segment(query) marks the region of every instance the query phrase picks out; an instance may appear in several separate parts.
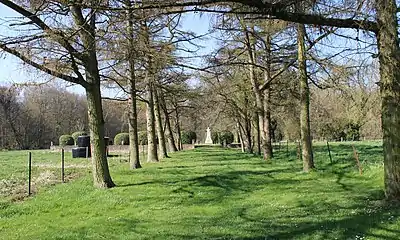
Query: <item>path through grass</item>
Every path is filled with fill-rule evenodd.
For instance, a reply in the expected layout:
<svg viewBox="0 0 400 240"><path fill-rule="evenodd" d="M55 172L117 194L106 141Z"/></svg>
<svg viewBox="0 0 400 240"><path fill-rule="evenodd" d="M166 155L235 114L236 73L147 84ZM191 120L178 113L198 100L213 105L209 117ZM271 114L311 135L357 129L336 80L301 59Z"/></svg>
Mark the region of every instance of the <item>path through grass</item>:
<svg viewBox="0 0 400 240"><path fill-rule="evenodd" d="M321 147L320 152L317 148L316 156L319 170L310 174L301 173L301 162L292 158L289 162L283 150L272 164L267 164L260 158L240 153L235 150L211 149L199 149L172 154L172 158L157 164L145 164L143 169L130 171L127 164L112 164L111 172L118 187L108 190L99 190L93 189L89 175L73 182L54 186L42 190L32 198L20 203L3 202L0 206L0 239L397 239L400 234L399 208L386 206L379 200L383 198L382 164L373 156L363 176L359 176L353 162L340 161L332 165L326 159ZM374 146L366 145L364 151L375 149ZM336 146L339 153L341 147Z"/></svg>

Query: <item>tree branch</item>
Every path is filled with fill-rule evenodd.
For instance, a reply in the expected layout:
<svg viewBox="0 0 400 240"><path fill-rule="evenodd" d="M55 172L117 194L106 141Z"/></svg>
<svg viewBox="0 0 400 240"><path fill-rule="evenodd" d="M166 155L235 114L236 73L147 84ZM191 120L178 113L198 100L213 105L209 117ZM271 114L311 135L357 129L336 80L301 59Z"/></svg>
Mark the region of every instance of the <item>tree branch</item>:
<svg viewBox="0 0 400 240"><path fill-rule="evenodd" d="M4 50L4 51L17 57L23 61L24 62L40 70L53 76L64 80L70 82L82 85L82 86L86 88L90 85L85 81L83 81L78 78L67 75L48 68L43 65L40 64L33 61L21 53L14 49L9 48L4 44L0 43L0 48Z"/></svg>

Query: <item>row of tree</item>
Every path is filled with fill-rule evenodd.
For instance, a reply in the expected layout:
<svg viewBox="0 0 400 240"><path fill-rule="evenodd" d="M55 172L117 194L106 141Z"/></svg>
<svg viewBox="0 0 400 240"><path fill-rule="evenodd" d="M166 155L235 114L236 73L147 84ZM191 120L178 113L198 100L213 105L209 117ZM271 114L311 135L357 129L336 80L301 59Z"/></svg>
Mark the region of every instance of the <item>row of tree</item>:
<svg viewBox="0 0 400 240"><path fill-rule="evenodd" d="M48 86L24 86L20 87L12 86L2 86L0 89L0 149L48 149L51 144L58 145L59 136L66 134L70 134L74 132L86 132L88 128L87 109L86 99L82 96L78 94L69 92L65 88ZM126 101L124 102L109 100L103 100L104 120L105 135L113 139L117 134L129 131L129 110ZM146 106L141 102L138 106L138 113L137 115L139 131L146 132ZM175 126L182 125L181 122L176 123L176 118L172 115L169 119L174 139L179 135L176 130ZM178 109L182 114L182 119L188 119L188 112ZM168 101L167 110L168 113L176 110L172 106ZM179 126L179 129L190 129L190 125ZM187 136L183 136L182 143L188 143ZM144 141L147 145L147 140L142 139L141 145ZM176 141L175 139L175 146L181 146ZM188 133L182 131L182 136ZM148 135L144 133L144 138ZM189 138L194 139L191 135Z"/></svg>
<svg viewBox="0 0 400 240"><path fill-rule="evenodd" d="M205 80L216 79L219 84L234 75L245 80L235 84L238 90L246 89L250 92L242 91L239 101L244 105L238 106L226 96L231 93L219 94L235 109L231 113L236 119L242 141L250 152L255 144L266 160L273 158L272 145L274 123L272 107L274 95L287 100L291 89L299 88L298 97L299 124L304 171L314 168L312 149L310 110L310 77L312 72L319 78L330 78L337 69L334 56L321 61L321 54L313 53L314 46L330 34L343 35L337 28L356 29L357 37L353 39L359 42L373 39L372 44L376 41L380 68L380 94L384 148L386 193L389 198L400 198L400 142L397 137L400 127L399 87L400 83L397 26L397 6L394 0L332 2L328 1L221 1L217 0L197 1L160 1L139 2L126 0L122 1L71 1L67 3L56 1L18 1L0 0L0 3L12 9L24 17L13 20L10 25L15 28L26 29L29 25L29 30L11 34L0 41L0 48L36 68L53 76L82 86L86 91L89 127L91 134L94 184L100 187L112 187L114 184L109 173L104 147L104 118L100 86L105 82L111 85L118 85L129 97L129 127L131 147L131 168L140 167L138 149L137 100L141 99L146 105L148 140L148 161L158 161L157 146L154 142L157 133L162 156L167 156L165 142L173 135L168 133L168 111L164 108L165 98L172 99L171 105L186 107L194 106L180 96L184 83L190 77L178 68L185 65L177 50L190 51L181 44L197 37L179 29L182 12L203 10L223 14L222 21L216 26L232 38L210 61L212 70L205 76ZM355 120L342 128L345 133L361 127ZM226 69L227 62L244 67L247 73L235 72L233 67ZM317 26L308 36L305 24ZM252 123L256 129L256 142L252 140ZM174 111L175 118L180 120L180 111ZM165 132L163 132L162 112L164 110ZM365 34L362 40L358 34L360 30ZM310 55L315 63L308 65ZM296 108L295 102L286 103ZM364 100L358 108L363 109ZM351 70L348 76L355 74ZM292 78L297 81L285 81ZM297 36L293 36L294 28Z"/></svg>

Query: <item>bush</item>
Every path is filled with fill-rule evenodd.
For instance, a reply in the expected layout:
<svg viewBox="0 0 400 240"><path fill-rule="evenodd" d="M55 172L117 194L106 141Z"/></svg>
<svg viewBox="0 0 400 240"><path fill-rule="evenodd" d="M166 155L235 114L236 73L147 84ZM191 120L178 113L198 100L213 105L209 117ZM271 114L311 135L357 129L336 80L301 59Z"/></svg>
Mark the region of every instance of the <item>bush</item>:
<svg viewBox="0 0 400 240"><path fill-rule="evenodd" d="M74 145L74 140L71 135L62 135L61 137L60 135L59 141L59 145L62 146L70 146Z"/></svg>
<svg viewBox="0 0 400 240"><path fill-rule="evenodd" d="M127 133L120 133L116 135L114 139L114 145L129 145L129 134Z"/></svg>
<svg viewBox="0 0 400 240"><path fill-rule="evenodd" d="M183 144L192 144L193 141L196 141L197 137L195 132L191 131L182 131L181 136L182 145Z"/></svg>
<svg viewBox="0 0 400 240"><path fill-rule="evenodd" d="M86 132L82 131L78 131L71 134L71 135L74 140L76 146L77 143L77 140L79 136L87 136L88 134Z"/></svg>
<svg viewBox="0 0 400 240"><path fill-rule="evenodd" d="M234 140L234 134L228 131L223 131L221 132L213 132L212 135L212 140L214 144L218 143L223 144L223 143L228 144L232 143Z"/></svg>
<svg viewBox="0 0 400 240"><path fill-rule="evenodd" d="M225 131L221 132L219 136L220 142L221 143L229 144L233 143L234 139L234 134L228 131Z"/></svg>
<svg viewBox="0 0 400 240"><path fill-rule="evenodd" d="M218 132L212 132L211 137L214 144L221 142L219 140L221 139L219 137L220 133Z"/></svg>
<svg viewBox="0 0 400 240"><path fill-rule="evenodd" d="M348 123L344 125L331 126L333 125L327 124L323 125L321 129L321 135L329 140L339 141L343 140L348 141L359 141L360 139L360 130L361 126L359 124L353 123Z"/></svg>

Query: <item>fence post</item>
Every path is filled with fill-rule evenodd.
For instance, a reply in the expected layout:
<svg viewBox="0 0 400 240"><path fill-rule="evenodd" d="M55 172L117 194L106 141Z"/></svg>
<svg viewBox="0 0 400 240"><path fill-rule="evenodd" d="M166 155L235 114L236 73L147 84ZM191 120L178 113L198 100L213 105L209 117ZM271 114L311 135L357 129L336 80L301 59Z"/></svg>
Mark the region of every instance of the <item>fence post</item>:
<svg viewBox="0 0 400 240"><path fill-rule="evenodd" d="M142 150L143 160L141 161L144 161L145 157L145 152L144 148L145 150L143 143L142 145Z"/></svg>
<svg viewBox="0 0 400 240"><path fill-rule="evenodd" d="M86 157L88 161L89 159L89 147L86 147Z"/></svg>
<svg viewBox="0 0 400 240"><path fill-rule="evenodd" d="M28 195L31 195L31 178L32 162L32 156L31 152L29 152L28 159Z"/></svg>
<svg viewBox="0 0 400 240"><path fill-rule="evenodd" d="M352 145L354 156L356 161L357 167L358 165L360 175L362 175L362 168L361 163L360 163L358 154L356 149L354 145L354 144Z"/></svg>
<svg viewBox="0 0 400 240"><path fill-rule="evenodd" d="M289 156L289 144L287 139L286 141L286 154L288 158Z"/></svg>
<svg viewBox="0 0 400 240"><path fill-rule="evenodd" d="M61 152L61 175L62 183L66 182L65 181L65 177L64 166L64 158L65 154L64 153L64 149L62 149Z"/></svg>
<svg viewBox="0 0 400 240"><path fill-rule="evenodd" d="M327 146L329 154L330 162L332 165L332 158L330 148L329 142L327 140Z"/></svg>

